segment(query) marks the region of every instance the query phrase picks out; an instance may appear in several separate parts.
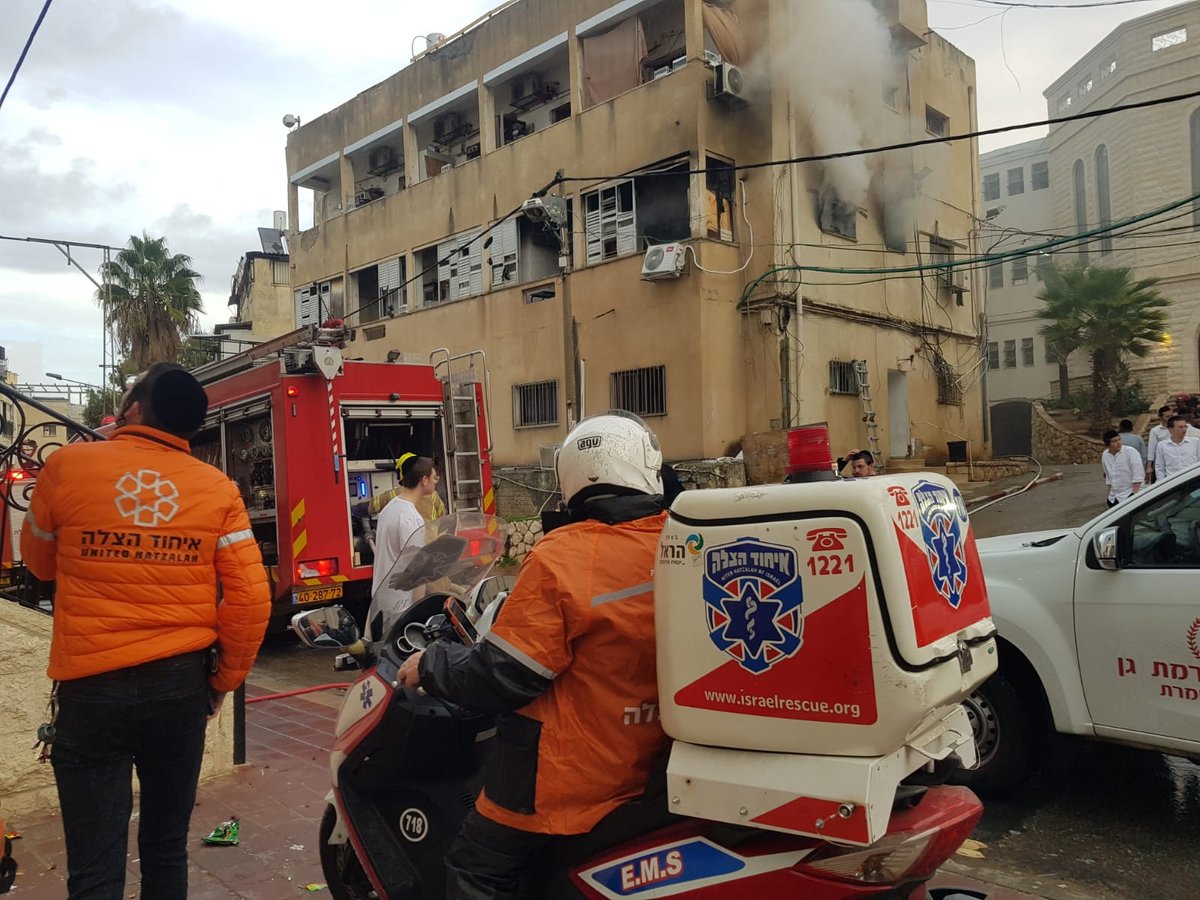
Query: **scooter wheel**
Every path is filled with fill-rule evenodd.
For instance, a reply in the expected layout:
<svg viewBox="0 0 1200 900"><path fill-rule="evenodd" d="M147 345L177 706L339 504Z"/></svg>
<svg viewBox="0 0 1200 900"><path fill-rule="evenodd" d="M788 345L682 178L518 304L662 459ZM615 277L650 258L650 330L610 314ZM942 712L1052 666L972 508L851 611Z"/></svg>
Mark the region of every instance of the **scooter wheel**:
<svg viewBox="0 0 1200 900"><path fill-rule="evenodd" d="M330 839L337 821L337 813L333 805L328 805L320 823L318 843L323 873L333 900L375 900L377 896L350 842L331 844Z"/></svg>

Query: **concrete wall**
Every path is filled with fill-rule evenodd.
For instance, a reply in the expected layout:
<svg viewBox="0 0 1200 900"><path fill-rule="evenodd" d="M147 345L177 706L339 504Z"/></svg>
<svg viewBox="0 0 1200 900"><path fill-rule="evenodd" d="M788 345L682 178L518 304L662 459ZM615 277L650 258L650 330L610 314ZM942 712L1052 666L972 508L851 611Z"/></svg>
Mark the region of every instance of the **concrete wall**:
<svg viewBox="0 0 1200 900"><path fill-rule="evenodd" d="M58 803L51 765L39 763L33 750L38 725L46 721L51 682L45 677L52 627L51 617L0 599L0 694L4 699L4 714L0 718L0 818L12 825L17 824L17 817L45 813L57 809ZM233 771L233 705L227 702L221 716L209 724L201 779Z"/></svg>
<svg viewBox="0 0 1200 900"><path fill-rule="evenodd" d="M746 306L742 294L773 265L891 267L928 258L930 235L952 238L963 257L975 249L973 218L978 184L977 146L966 141L924 148L904 157L903 170L935 172L911 188L908 254L882 251L885 204L873 194L858 216L857 242L825 234L818 227L816 208L822 173L814 166L744 172L745 220L737 209L733 242L710 240L705 229L703 176L688 176L693 248L700 267L727 275L704 273L693 262L677 282L641 282L641 252L587 267L581 195L596 185L567 183L553 191L574 200L573 270L535 283L553 284L555 297L528 304L520 286L491 287L485 251L483 295L421 309L415 284L408 287L408 314L358 325L350 355L381 361L391 349L427 356L432 349L486 350L492 377L492 427L497 465L518 467L536 462L540 446L559 443L573 420L611 406L609 375L630 368L665 366L667 412L651 422L669 459L735 455L745 434L829 419L838 450L867 444L855 403L828 396L828 362L866 358L875 377L874 400L885 429L891 424L886 372L909 370L909 416L896 429L935 448L964 436L984 454L980 377L983 289L977 273L961 302L933 278L864 281L861 277L768 277ZM289 135L287 156L295 223L298 185L315 166L344 182L352 167L345 151L439 98L478 80L477 101L483 123L480 156L430 180L417 178L415 128L402 125L407 189L354 209L342 187L341 208L315 227L289 235L294 287L350 276L357 269L401 255L410 278L421 269L419 251L458 233L493 223L545 185L559 169L575 176L625 172L683 155L694 168L711 152L740 163L812 152L814 142L788 93L771 76L770 55L790 48L771 44L803 10L777 0L739 0L737 11L747 31L751 104L736 110L708 98L714 73L702 63L705 38L699 0L684 0L687 66L584 111L579 76L571 75L572 117L498 149L489 123L499 101L483 79L489 71L566 31L571 73L580 72L576 25L612 6L608 0L526 0ZM924 137L926 104L949 115L953 132L975 126L974 63L942 38L932 34L906 57L909 89L896 116L900 137ZM558 422L537 429L513 427L513 386L546 380L558 381ZM932 359L939 351L953 368L964 394L962 405L939 405ZM923 2L890 5L903 21L918 21ZM577 378L583 403L573 403Z"/></svg>
<svg viewBox="0 0 1200 900"><path fill-rule="evenodd" d="M252 322L252 335L261 340L268 340L296 329L293 293L290 282L290 267L286 259L282 261L282 267L289 272L289 281L275 282L275 260L256 258L248 261L252 267L250 283L241 307L239 320Z"/></svg>

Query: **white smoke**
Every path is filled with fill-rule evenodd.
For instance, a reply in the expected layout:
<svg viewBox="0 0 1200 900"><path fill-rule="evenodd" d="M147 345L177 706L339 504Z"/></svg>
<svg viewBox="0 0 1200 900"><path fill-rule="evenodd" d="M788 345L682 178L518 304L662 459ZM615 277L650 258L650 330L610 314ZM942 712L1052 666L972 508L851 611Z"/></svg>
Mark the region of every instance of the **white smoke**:
<svg viewBox="0 0 1200 900"><path fill-rule="evenodd" d="M772 60L772 77L788 86L802 137L807 137L810 151L816 155L887 144L899 139L906 131L905 119L884 104L885 90L903 87L904 72L887 24L870 0L806 0L794 3L790 18L791 37L788 56ZM820 181L810 178L810 185L820 185L822 192L834 191L844 203L867 208L873 180L883 164L878 156L861 156L824 163Z"/></svg>

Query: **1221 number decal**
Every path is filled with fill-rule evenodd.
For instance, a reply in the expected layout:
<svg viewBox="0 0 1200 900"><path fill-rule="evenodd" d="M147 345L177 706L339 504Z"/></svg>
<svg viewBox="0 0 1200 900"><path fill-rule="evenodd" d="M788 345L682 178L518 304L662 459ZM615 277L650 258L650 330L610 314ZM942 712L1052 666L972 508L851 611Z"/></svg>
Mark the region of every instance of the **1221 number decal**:
<svg viewBox="0 0 1200 900"><path fill-rule="evenodd" d="M850 574L854 572L854 557L851 553L846 555L815 555L808 558L808 566L813 576L821 576Z"/></svg>

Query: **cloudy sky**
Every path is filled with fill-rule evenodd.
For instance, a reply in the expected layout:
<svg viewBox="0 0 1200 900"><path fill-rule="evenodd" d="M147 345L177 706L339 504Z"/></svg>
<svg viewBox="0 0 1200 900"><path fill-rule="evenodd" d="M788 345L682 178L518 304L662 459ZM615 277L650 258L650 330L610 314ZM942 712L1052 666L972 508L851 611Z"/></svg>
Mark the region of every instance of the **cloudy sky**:
<svg viewBox="0 0 1200 900"><path fill-rule="evenodd" d="M44 237L121 246L135 232L166 235L173 250L191 255L204 279L205 326L226 320L230 278L240 254L257 247L256 226L270 226L272 209L286 209L283 113L313 119L409 63L413 37L432 31L454 32L496 4L497 0L342 0L336 3L313 0L55 0L0 115L0 236ZM1111 8L1003 10L979 0L929 0L930 24L977 60L981 127L1045 118L1043 89L1122 20L1173 5L1172 0L1149 0ZM100 315L90 283L51 246L0 241L0 342L23 381L40 381L47 369L88 383L100 380ZM45 0L0 0L0 78L6 79ZM101 259L96 251L79 251L79 261L94 273ZM1039 136L1031 132L987 143L985 149Z"/></svg>

